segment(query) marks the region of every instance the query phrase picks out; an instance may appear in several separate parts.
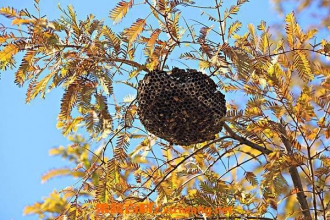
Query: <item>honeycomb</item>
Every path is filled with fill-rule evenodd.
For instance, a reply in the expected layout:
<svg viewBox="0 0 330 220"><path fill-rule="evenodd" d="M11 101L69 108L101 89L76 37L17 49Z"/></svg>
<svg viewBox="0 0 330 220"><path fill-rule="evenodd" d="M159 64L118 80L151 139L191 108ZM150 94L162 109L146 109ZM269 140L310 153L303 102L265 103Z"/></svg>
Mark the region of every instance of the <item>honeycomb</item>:
<svg viewBox="0 0 330 220"><path fill-rule="evenodd" d="M181 145L190 145L214 139L215 135L222 130L223 122L221 119L226 115L226 105L225 97L221 92L217 90L217 85L206 75L198 71L189 69L185 70L174 68L170 74L164 71L155 70L147 73L142 80L139 81L137 98L138 106L138 114L141 122L149 132L171 143Z"/></svg>

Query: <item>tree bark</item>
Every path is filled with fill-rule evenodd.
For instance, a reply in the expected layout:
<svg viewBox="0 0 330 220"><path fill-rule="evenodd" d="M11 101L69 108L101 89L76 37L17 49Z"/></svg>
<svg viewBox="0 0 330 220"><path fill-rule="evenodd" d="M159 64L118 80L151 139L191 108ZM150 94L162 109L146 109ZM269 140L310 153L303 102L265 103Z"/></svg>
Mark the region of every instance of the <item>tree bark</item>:
<svg viewBox="0 0 330 220"><path fill-rule="evenodd" d="M305 220L310 220L312 219L308 203L306 197L307 197L304 193L304 191L299 173L296 166L292 166L289 168L289 172L291 176L293 184L296 189L298 189L297 195L297 199L301 207L303 215ZM243 144L247 145L256 150L260 151L260 152L268 155L269 154L274 152L270 150L252 142L245 138L238 135L226 124L224 124L224 127L231 137L236 140ZM285 128L281 125L279 124L281 130L282 136L281 134L281 139L284 145L287 150L287 152L291 152L292 148L291 144L286 137L286 133Z"/></svg>

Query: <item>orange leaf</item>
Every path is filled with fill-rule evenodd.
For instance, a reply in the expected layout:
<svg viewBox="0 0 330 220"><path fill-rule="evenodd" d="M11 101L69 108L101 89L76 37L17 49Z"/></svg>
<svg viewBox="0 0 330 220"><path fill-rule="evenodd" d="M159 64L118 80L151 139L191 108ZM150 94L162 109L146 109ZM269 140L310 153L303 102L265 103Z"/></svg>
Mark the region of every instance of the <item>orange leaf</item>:
<svg viewBox="0 0 330 220"><path fill-rule="evenodd" d="M147 43L147 48L150 52L150 57L153 54L154 48L155 43L161 31L159 30L161 29L156 29L152 34L150 38Z"/></svg>
<svg viewBox="0 0 330 220"><path fill-rule="evenodd" d="M330 137L330 128L328 128L328 129L324 131L325 135L327 139Z"/></svg>

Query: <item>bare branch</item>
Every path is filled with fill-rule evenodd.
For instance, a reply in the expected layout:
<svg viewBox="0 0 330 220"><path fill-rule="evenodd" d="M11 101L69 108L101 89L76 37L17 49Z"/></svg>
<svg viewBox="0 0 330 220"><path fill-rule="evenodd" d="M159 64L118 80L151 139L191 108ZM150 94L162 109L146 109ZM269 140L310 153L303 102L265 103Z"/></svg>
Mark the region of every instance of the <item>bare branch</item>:
<svg viewBox="0 0 330 220"><path fill-rule="evenodd" d="M304 191L299 173L296 166L292 166L289 168L289 172L290 174L295 188L299 190L297 193L297 199L302 209L303 214L306 220L312 219L310 212L308 203L306 199L307 196L304 193ZM292 152L292 146L289 140L286 138L287 136L285 128L282 124L278 124L279 126L279 128L282 134L281 137L280 137L289 154Z"/></svg>
<svg viewBox="0 0 330 220"><path fill-rule="evenodd" d="M268 154L272 153L272 151L266 148L259 146L259 145L252 142L245 138L238 135L226 124L224 124L224 127L229 134L230 134L232 138L238 141L242 144L245 144L251 147L252 148L257 150L263 153L268 155Z"/></svg>

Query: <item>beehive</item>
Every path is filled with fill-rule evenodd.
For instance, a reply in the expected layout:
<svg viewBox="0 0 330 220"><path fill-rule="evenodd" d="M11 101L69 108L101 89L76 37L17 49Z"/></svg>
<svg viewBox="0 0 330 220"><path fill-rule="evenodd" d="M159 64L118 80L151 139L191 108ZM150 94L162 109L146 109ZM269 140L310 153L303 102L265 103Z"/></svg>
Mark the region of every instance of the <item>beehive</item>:
<svg viewBox="0 0 330 220"><path fill-rule="evenodd" d="M221 92L217 90L217 86L214 81L204 74L195 70L185 70L174 68L170 74L164 71L155 70L146 74L143 79L139 82L137 98L138 106L138 114L141 122L147 130L155 135L172 143L180 145L188 145L202 142L213 139L217 133L221 131L223 124L222 118L226 115L225 97Z"/></svg>

